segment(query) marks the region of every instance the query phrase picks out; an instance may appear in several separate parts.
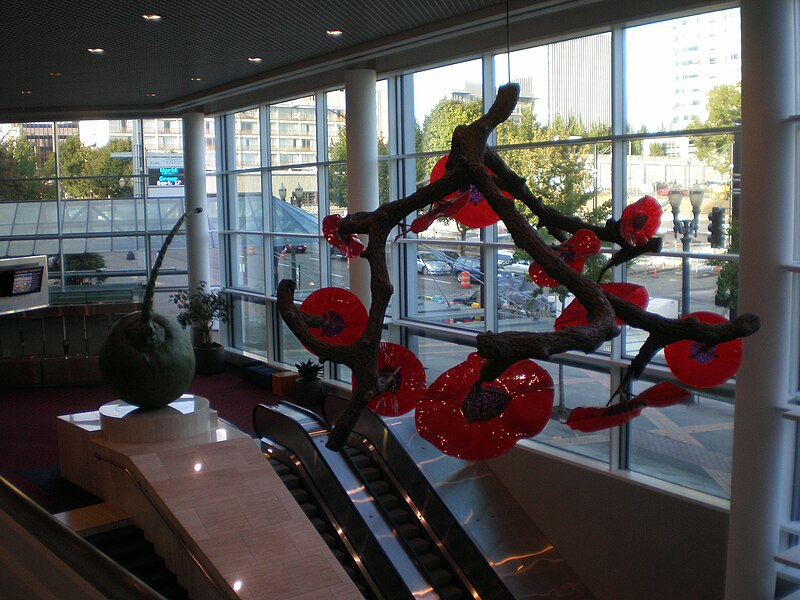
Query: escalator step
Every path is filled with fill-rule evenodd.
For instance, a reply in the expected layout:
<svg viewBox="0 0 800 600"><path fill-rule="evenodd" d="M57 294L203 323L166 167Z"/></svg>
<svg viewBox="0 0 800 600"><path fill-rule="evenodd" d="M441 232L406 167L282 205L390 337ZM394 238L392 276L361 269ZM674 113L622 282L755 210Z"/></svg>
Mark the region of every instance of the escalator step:
<svg viewBox="0 0 800 600"><path fill-rule="evenodd" d="M309 503L304 503L300 505L300 506L303 511L308 518L311 519L316 516L318 512L318 508L316 505Z"/></svg>
<svg viewBox="0 0 800 600"><path fill-rule="evenodd" d="M403 538L410 541L411 539L416 538L419 534L419 527L412 523L405 523L398 526L397 529L398 534Z"/></svg>
<svg viewBox="0 0 800 600"><path fill-rule="evenodd" d="M310 519L312 524L319 533L324 533L327 529L327 523L322 519L315 517Z"/></svg>
<svg viewBox="0 0 800 600"><path fill-rule="evenodd" d="M438 569L442 561L440 557L435 554L431 553L426 553L418 556L420 563L424 569L430 572Z"/></svg>
<svg viewBox="0 0 800 600"><path fill-rule="evenodd" d="M408 522L411 518L411 513L407 510L403 508L396 508L387 512L391 520L396 524L400 524Z"/></svg>
<svg viewBox="0 0 800 600"><path fill-rule="evenodd" d="M347 555L342 551L337 548L332 548L332 553L337 560L341 565L345 565L347 561Z"/></svg>
<svg viewBox="0 0 800 600"><path fill-rule="evenodd" d="M453 576L450 572L443 569L438 569L430 572L430 576L434 583L440 587L444 587L451 583Z"/></svg>
<svg viewBox="0 0 800 600"><path fill-rule="evenodd" d="M429 551L430 547L430 542L420 537L408 540L408 544L415 554L419 555L423 554Z"/></svg>
<svg viewBox="0 0 800 600"><path fill-rule="evenodd" d="M295 500L300 504L302 504L309 500L309 495L307 490L301 487L298 487L291 490L290 491Z"/></svg>
<svg viewBox="0 0 800 600"><path fill-rule="evenodd" d="M290 474L282 476L281 475L281 479L284 484L289 490L294 489L300 486L300 479L295 475L290 473Z"/></svg>
<svg viewBox="0 0 800 600"><path fill-rule="evenodd" d="M332 549L337 545L337 539L329 533L325 532L321 534L323 540L328 547Z"/></svg>
<svg viewBox="0 0 800 600"><path fill-rule="evenodd" d="M381 496L388 493L390 490L390 485L386 482L380 479L375 481L369 482L369 488L375 496Z"/></svg>
<svg viewBox="0 0 800 600"><path fill-rule="evenodd" d="M439 590L441 600L459 600L465 597L464 591L458 587L452 586L448 586Z"/></svg>
<svg viewBox="0 0 800 600"><path fill-rule="evenodd" d="M400 505L400 498L393 494L386 494L378 497L378 501L384 509L389 510L396 508Z"/></svg>
<svg viewBox="0 0 800 600"><path fill-rule="evenodd" d="M284 464L278 461L272 461L273 468L279 476L283 476L291 473L291 468Z"/></svg>
<svg viewBox="0 0 800 600"><path fill-rule="evenodd" d="M351 456L354 463L359 469L367 468L371 464L371 460L369 456L364 454L356 454Z"/></svg>
<svg viewBox="0 0 800 600"><path fill-rule="evenodd" d="M368 482L375 481L379 479L381 475L381 471L374 467L369 466L365 468L361 468L361 474L364 480Z"/></svg>

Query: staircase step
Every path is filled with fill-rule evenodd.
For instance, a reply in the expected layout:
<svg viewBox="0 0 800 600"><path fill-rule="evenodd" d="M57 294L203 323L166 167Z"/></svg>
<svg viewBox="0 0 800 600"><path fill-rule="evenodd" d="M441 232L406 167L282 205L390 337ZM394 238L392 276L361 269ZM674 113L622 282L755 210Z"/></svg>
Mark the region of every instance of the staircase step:
<svg viewBox="0 0 800 600"><path fill-rule="evenodd" d="M59 521L74 532L83 537L122 527L133 523L133 518L112 504L105 502L96 504L52 515Z"/></svg>

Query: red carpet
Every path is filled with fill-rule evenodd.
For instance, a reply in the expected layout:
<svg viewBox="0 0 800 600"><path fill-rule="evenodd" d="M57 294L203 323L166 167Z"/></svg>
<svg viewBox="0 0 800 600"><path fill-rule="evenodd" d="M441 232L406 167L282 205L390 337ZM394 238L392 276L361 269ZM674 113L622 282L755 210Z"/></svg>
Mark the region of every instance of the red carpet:
<svg viewBox="0 0 800 600"><path fill-rule="evenodd" d="M57 465L59 461L56 434L56 419L60 415L97 410L101 405L116 398L107 386L77 386L73 387L0 390L0 474L51 512L59 512L73 506L91 503L91 498L80 498L87 493L60 477ZM188 391L207 398L220 417L252 436L252 408L259 403L271 404L279 400L269 390L242 380L238 367L231 367L223 374L196 376Z"/></svg>

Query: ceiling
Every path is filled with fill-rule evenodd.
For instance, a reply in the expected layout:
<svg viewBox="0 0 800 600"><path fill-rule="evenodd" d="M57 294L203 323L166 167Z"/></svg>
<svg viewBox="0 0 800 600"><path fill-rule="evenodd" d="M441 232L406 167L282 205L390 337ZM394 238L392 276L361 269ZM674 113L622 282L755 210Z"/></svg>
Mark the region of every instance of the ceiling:
<svg viewBox="0 0 800 600"><path fill-rule="evenodd" d="M2 34L0 38L0 121L78 116L145 115L203 106L207 99L240 93L291 72L307 70L316 65L353 62L374 56L375 52L471 23L504 18L507 0L240 0L228 3L205 0L54 0L50 1L4 0ZM327 29L340 29L343 35L335 37L325 34ZM161 21L146 21L145 14L160 14ZM88 48L103 48L103 54L93 55ZM250 56L263 58L258 64L247 60ZM530 5L540 2L514 3Z"/></svg>

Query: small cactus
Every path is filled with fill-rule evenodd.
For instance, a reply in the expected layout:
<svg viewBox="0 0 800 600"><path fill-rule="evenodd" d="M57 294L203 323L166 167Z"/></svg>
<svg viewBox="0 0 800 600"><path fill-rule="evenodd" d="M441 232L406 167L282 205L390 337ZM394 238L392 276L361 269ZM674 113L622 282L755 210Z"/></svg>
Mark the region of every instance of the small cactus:
<svg viewBox="0 0 800 600"><path fill-rule="evenodd" d="M305 381L314 381L320 379L323 369L323 365L317 363L310 359L309 360L295 364L300 380Z"/></svg>

